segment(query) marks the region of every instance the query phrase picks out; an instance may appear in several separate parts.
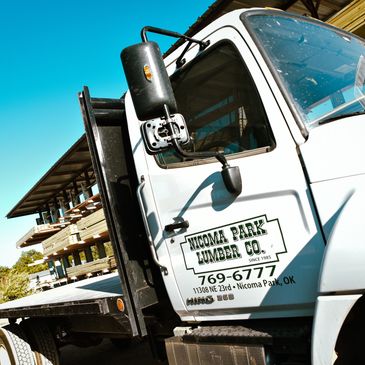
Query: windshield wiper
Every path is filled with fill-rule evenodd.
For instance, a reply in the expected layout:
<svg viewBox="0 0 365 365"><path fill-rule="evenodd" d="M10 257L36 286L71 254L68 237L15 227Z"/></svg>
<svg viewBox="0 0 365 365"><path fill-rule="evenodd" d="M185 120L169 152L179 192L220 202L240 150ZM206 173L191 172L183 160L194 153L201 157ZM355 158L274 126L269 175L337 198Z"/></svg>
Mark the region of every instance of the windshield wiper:
<svg viewBox="0 0 365 365"><path fill-rule="evenodd" d="M365 114L365 110L361 110L363 111L358 111L354 112L346 113L339 115L323 119L318 122L318 125L322 125L336 120L349 117L354 116Z"/></svg>

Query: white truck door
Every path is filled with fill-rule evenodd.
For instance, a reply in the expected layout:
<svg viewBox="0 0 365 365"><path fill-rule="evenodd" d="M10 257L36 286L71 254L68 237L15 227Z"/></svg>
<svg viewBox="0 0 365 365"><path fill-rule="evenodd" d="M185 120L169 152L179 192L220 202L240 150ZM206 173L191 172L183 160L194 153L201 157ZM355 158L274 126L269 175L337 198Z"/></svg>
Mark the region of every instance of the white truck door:
<svg viewBox="0 0 365 365"><path fill-rule="evenodd" d="M126 97L127 113L137 173L144 181L139 192L158 260L168 270L163 277L173 306L183 320L209 320L289 316L312 315L317 292L318 271L323 251L323 241L318 229L306 182L294 143L274 96L256 61L239 33L234 28L224 27L208 36L211 46L195 58L197 46L186 54L187 64L171 77L180 112L185 117L192 140L189 151L217 151L224 152L231 166L239 166L242 178L242 193L236 198L225 189L220 172L221 164L215 159L180 161L172 150L155 156L146 154L139 132L138 121L132 109L130 96ZM176 67L174 62L167 68L170 75ZM178 223L175 230L168 226Z"/></svg>

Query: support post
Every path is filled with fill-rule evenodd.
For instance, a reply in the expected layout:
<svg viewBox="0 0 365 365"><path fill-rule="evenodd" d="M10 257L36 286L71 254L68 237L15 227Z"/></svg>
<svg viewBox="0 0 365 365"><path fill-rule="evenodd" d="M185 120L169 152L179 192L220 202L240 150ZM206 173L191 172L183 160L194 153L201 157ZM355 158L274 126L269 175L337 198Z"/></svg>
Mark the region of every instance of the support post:
<svg viewBox="0 0 365 365"><path fill-rule="evenodd" d="M103 242L98 242L96 245L98 253L98 255L99 259L104 258L107 256L106 253L105 247Z"/></svg>
<svg viewBox="0 0 365 365"><path fill-rule="evenodd" d="M62 256L62 262L64 269L69 268L70 266L69 259L68 261L68 256Z"/></svg>
<svg viewBox="0 0 365 365"><path fill-rule="evenodd" d="M39 214L39 218L36 218L36 221L37 225L45 224L44 223L44 221L43 216L41 211L39 211L38 214Z"/></svg>
<svg viewBox="0 0 365 365"><path fill-rule="evenodd" d="M77 184L76 180L73 181L74 195L74 199L73 204L76 205L80 203L79 193Z"/></svg>
<svg viewBox="0 0 365 365"><path fill-rule="evenodd" d="M82 182L81 185L82 192L84 199L85 200L86 200L90 197L87 187L86 183Z"/></svg>
<svg viewBox="0 0 365 365"><path fill-rule="evenodd" d="M90 198L93 194L92 193L91 184L89 176L87 169L84 173L85 180L86 186L87 191Z"/></svg>
<svg viewBox="0 0 365 365"><path fill-rule="evenodd" d="M91 247L89 246L85 248L84 251L86 259L87 262L91 262L93 261L93 257L91 249Z"/></svg>
<svg viewBox="0 0 365 365"><path fill-rule="evenodd" d="M58 205L61 211L61 217L64 217L65 215L66 210L67 210L65 206L64 198L63 197L59 197L58 200Z"/></svg>
<svg viewBox="0 0 365 365"><path fill-rule="evenodd" d="M79 253L79 251L75 251L72 253L73 259L75 266L80 265L81 265L80 251Z"/></svg>
<svg viewBox="0 0 365 365"><path fill-rule="evenodd" d="M72 200L69 195L67 191L65 190L62 192L64 204L66 210L70 209L71 207L70 203Z"/></svg>

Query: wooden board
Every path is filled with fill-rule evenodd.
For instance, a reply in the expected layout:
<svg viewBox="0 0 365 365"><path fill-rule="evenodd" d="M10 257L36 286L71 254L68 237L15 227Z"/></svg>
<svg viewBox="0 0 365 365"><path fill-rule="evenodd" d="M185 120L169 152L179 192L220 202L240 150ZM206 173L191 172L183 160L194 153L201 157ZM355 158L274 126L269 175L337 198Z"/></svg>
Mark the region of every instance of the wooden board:
<svg viewBox="0 0 365 365"><path fill-rule="evenodd" d="M86 229L102 221L105 221L105 217L103 209L101 209L79 220L77 223L78 230L81 231Z"/></svg>
<svg viewBox="0 0 365 365"><path fill-rule="evenodd" d="M114 256L110 256L112 257L107 257L83 264L67 268L66 267L67 276L71 278L73 277L77 278L85 275L100 272L110 271L116 268L116 262Z"/></svg>
<svg viewBox="0 0 365 365"><path fill-rule="evenodd" d="M78 229L76 224L70 224L69 226L63 229L51 237L47 239L42 243L44 254L46 256L54 255L55 253L59 253L63 250L67 250L68 246L77 244L83 242L80 238L78 233Z"/></svg>
<svg viewBox="0 0 365 365"><path fill-rule="evenodd" d="M108 229L106 223L106 221L104 220L92 226L85 230L81 231L80 232L80 239L83 241L88 243L103 237L107 240L109 236L108 233Z"/></svg>
<svg viewBox="0 0 365 365"><path fill-rule="evenodd" d="M101 199L100 194L97 194L87 199L83 202L68 210L65 213L66 216L76 214L81 214L90 212L100 208L101 206Z"/></svg>
<svg viewBox="0 0 365 365"><path fill-rule="evenodd" d="M101 209L83 218L79 221L77 223L78 230L80 235L80 239L85 242L91 242L98 239L103 237L108 238L108 230L103 210Z"/></svg>
<svg viewBox="0 0 365 365"><path fill-rule="evenodd" d="M364 25L365 17L365 4L364 0L355 0L336 14L326 22L337 27L345 30L351 32L355 32Z"/></svg>
<svg viewBox="0 0 365 365"><path fill-rule="evenodd" d="M61 230L61 228L59 225L43 224L42 225L38 225L33 227L21 238L17 241L16 246L17 248L21 248L40 243L44 240Z"/></svg>

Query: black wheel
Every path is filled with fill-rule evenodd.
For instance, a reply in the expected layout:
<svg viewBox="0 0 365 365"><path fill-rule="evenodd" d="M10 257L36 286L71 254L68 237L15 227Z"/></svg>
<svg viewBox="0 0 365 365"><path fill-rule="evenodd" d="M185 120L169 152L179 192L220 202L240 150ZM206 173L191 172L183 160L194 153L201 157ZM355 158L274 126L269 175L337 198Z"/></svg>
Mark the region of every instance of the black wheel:
<svg viewBox="0 0 365 365"><path fill-rule="evenodd" d="M36 365L35 358L30 346L27 341L24 333L22 329L18 324L12 324L7 326L0 328L0 365Z"/></svg>
<svg viewBox="0 0 365 365"><path fill-rule="evenodd" d="M364 330L365 322L365 298L364 296L358 300L349 313L342 327L338 337L335 350L338 357L333 364L336 365L355 365L364 363L364 356L363 349L365 345L364 337L362 334Z"/></svg>
<svg viewBox="0 0 365 365"><path fill-rule="evenodd" d="M36 365L60 365L59 353L56 344L55 340L51 331L49 327L45 321L33 319L29 319L22 322L21 324L25 331L29 340L30 344L35 356L36 361Z"/></svg>

